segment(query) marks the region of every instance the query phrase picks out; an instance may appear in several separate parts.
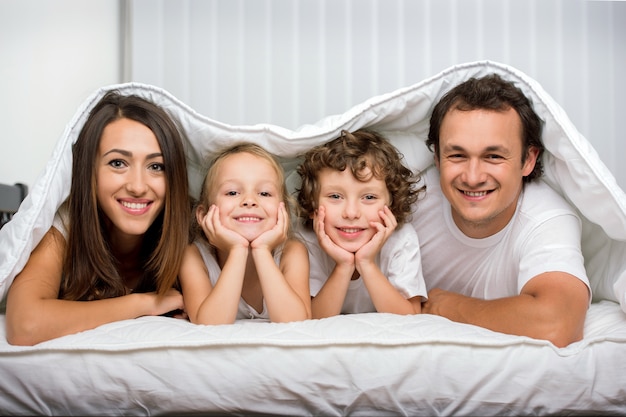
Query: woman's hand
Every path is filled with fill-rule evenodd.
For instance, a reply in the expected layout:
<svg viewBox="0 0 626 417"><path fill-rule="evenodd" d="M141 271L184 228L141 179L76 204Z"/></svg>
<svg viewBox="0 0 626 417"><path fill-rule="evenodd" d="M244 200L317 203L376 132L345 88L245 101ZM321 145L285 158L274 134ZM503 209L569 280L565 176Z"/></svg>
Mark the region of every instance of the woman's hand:
<svg viewBox="0 0 626 417"><path fill-rule="evenodd" d="M171 287L164 295L159 297L156 292L146 293L145 294L150 297L150 302L153 303L148 314L146 314L155 316L175 312L172 316L179 318L186 318L186 313L184 313L184 304L181 292ZM145 295L140 293L136 293L139 295Z"/></svg>

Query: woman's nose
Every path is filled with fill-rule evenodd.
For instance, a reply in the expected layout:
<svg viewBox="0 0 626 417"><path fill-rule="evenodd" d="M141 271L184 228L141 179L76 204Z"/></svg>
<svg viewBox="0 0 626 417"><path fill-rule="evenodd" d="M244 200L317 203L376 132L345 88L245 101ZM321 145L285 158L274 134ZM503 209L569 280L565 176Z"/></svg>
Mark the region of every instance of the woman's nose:
<svg viewBox="0 0 626 417"><path fill-rule="evenodd" d="M140 195L146 192L147 187L143 171L140 169L130 169L128 181L126 187L129 192L134 195Z"/></svg>

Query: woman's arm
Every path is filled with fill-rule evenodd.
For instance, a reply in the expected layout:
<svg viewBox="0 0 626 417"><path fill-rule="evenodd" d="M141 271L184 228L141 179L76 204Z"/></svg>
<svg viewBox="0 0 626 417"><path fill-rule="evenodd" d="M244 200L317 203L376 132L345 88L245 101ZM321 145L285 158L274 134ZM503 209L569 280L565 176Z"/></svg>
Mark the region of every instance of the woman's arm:
<svg viewBox="0 0 626 417"><path fill-rule="evenodd" d="M182 295L178 291L171 289L164 297L159 297L154 293L137 293L115 298L93 301L71 301L57 299L61 283L62 267L66 243L61 233L52 227L33 251L25 267L16 277L9 290L7 301L6 318L7 342L17 345L32 345L54 338L94 328L100 325L116 321L147 315L160 315L183 307Z"/></svg>

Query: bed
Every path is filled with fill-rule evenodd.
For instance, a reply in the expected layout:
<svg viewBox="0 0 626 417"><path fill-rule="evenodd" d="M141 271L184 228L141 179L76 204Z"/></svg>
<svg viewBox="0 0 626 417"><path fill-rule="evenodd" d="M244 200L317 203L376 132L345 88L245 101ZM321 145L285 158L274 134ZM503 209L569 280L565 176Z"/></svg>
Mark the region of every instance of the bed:
<svg viewBox="0 0 626 417"><path fill-rule="evenodd" d="M584 339L561 349L546 341L503 334L429 315L403 316L376 313L348 315L293 323L275 323L241 320L232 325L204 326L166 317L150 317L121 321L28 347L13 346L6 343L4 315L0 316L0 414L26 415L362 415L626 415L626 196L590 144L576 129L562 109L537 82L516 69L500 63L481 61L455 66L417 84L371 98L347 110L293 130L274 125L232 126L199 114L166 91L153 86L133 83L104 87L93 93L79 108L67 126L48 163L12 220L0 230L0 295L4 296L14 277L26 263L29 254L51 224L56 210L68 193L71 173L71 147L92 106L110 89L141 95L165 107L180 125L185 137L192 195L197 196L202 178L202 162L213 150L242 137L256 142L278 155L288 172L289 187L297 187L296 155L314 145L336 137L341 129L374 128L389 136L413 169L423 170L432 164L432 157L424 144L431 107L449 88L470 77L496 73L516 83L531 98L539 115L545 120L545 181L572 202L583 218L583 252L594 295L585 324Z"/></svg>

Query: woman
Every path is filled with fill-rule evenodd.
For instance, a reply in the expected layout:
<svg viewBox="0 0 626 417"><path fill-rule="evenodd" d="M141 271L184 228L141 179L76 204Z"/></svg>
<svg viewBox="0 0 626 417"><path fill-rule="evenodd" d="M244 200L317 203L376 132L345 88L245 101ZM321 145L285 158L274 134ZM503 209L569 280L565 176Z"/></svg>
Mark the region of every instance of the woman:
<svg viewBox="0 0 626 417"><path fill-rule="evenodd" d="M159 315L183 308L182 294L173 288L187 242L190 217L187 174L183 144L175 124L161 108L139 97L108 92L92 110L73 147L72 181L69 196L57 213L53 225L33 251L25 267L16 277L8 293L6 315L7 339L10 344L28 345L93 328L106 323L147 315Z"/></svg>

